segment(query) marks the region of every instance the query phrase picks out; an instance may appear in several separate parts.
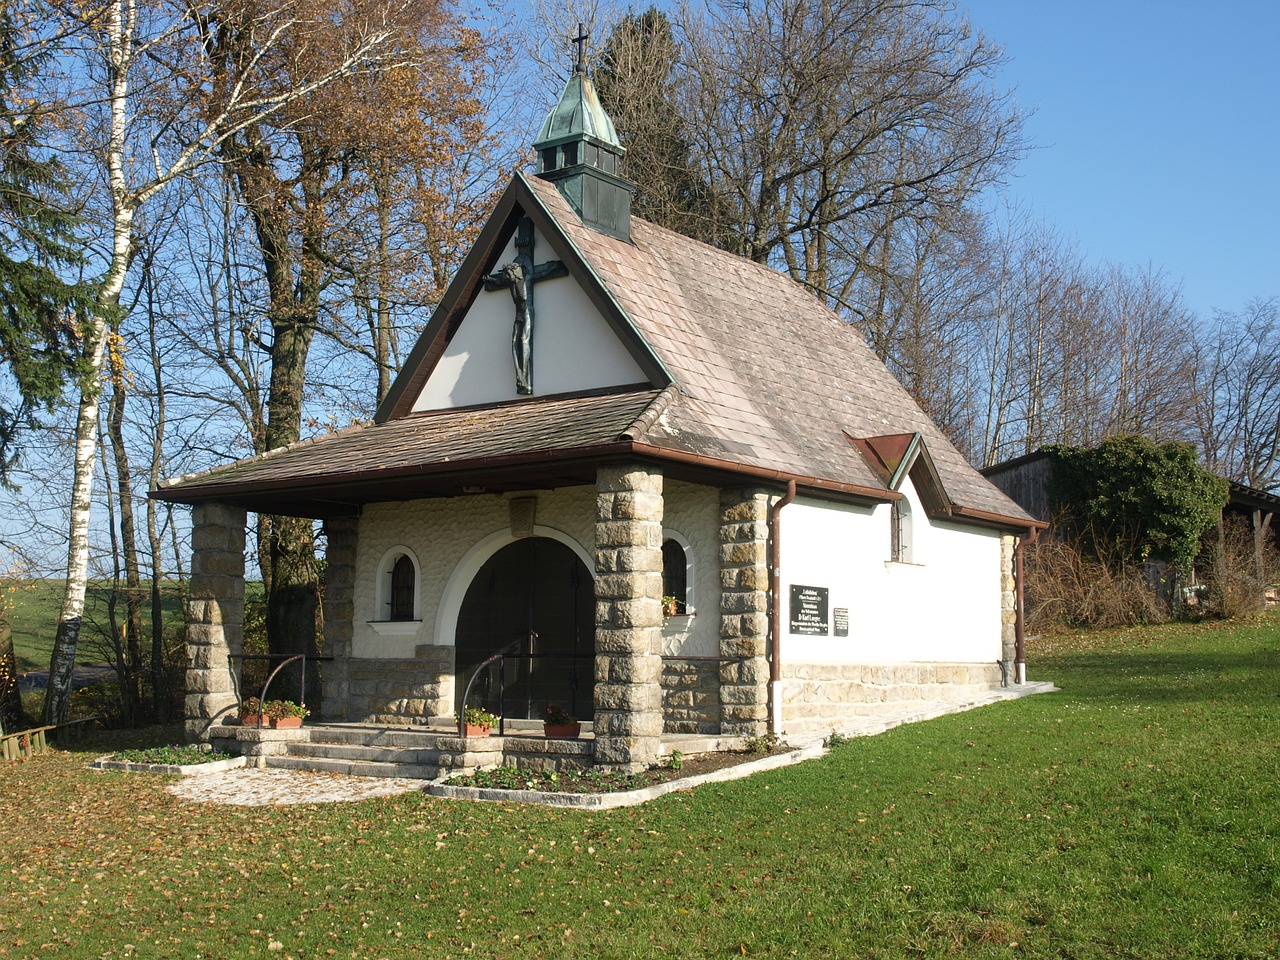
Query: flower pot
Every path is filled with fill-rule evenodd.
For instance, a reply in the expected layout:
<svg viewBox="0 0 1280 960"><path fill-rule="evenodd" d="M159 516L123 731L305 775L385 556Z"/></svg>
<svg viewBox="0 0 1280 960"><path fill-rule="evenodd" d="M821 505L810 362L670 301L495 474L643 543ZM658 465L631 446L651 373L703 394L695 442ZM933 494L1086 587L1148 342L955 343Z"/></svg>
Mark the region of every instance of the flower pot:
<svg viewBox="0 0 1280 960"><path fill-rule="evenodd" d="M468 738L479 737L488 737L491 732L491 727L487 725L483 725L464 723L464 736Z"/></svg>
<svg viewBox="0 0 1280 960"><path fill-rule="evenodd" d="M544 734L547 739L575 739L579 737L580 733L580 723L575 721L571 723L544 723Z"/></svg>
<svg viewBox="0 0 1280 960"><path fill-rule="evenodd" d="M242 726L263 727L271 727L271 720L261 713L257 714L242 714L241 719Z"/></svg>
<svg viewBox="0 0 1280 960"><path fill-rule="evenodd" d="M271 727L279 729L299 729L303 724L303 718L296 716L289 716L272 720Z"/></svg>

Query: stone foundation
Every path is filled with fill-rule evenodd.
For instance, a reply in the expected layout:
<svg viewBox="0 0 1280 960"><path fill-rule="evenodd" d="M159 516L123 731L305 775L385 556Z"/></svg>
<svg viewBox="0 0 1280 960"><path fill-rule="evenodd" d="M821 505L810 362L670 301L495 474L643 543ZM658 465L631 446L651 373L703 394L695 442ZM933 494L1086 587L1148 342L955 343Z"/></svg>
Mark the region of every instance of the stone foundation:
<svg viewBox="0 0 1280 960"><path fill-rule="evenodd" d="M327 539L324 596L324 655L334 658L332 662L321 664L322 684L322 700L326 719L348 719L350 707L348 700L350 659L352 649L358 520L355 516L326 520L325 529Z"/></svg>
<svg viewBox="0 0 1280 960"><path fill-rule="evenodd" d="M789 663L784 660L780 696L782 703L784 733L792 735L819 735L840 727L842 721L866 717L912 705L963 699L1002 686L999 664L955 663L882 664L871 665L842 663Z"/></svg>
<svg viewBox="0 0 1280 960"><path fill-rule="evenodd" d="M657 469L634 464L598 468L595 535L596 569L595 745L596 762L629 772L642 769L657 761L662 725L661 675L663 474Z"/></svg>
<svg viewBox="0 0 1280 960"><path fill-rule="evenodd" d="M454 648L431 645L418 645L415 659L362 659L350 661L346 666L347 703L346 720L380 724L410 724L421 718L454 715L453 692Z"/></svg>
<svg viewBox="0 0 1280 960"><path fill-rule="evenodd" d="M193 742L207 737L208 729L226 716L238 715L238 664L232 657L242 652L243 630L246 510L218 503L197 504L192 511L192 562L187 605L186 647L187 651L186 692L184 710L186 739Z"/></svg>
<svg viewBox="0 0 1280 960"><path fill-rule="evenodd" d="M691 660L663 660L662 671L663 732L670 734L697 734L718 735L721 730L720 683L720 664L714 660L701 661Z"/></svg>
<svg viewBox="0 0 1280 960"><path fill-rule="evenodd" d="M720 495L719 562L721 585L720 610L720 657L731 658L719 666L721 717L721 732L726 735L753 736L764 733L768 712L768 689L769 671L766 655L769 634L768 495L765 490L725 488Z"/></svg>
<svg viewBox="0 0 1280 960"><path fill-rule="evenodd" d="M1001 626L1002 658L1010 663L1011 679L1012 683L1012 667L1016 654L1016 588L1014 554L1018 538L1007 534L1001 537L1000 581L1001 585Z"/></svg>
<svg viewBox="0 0 1280 960"><path fill-rule="evenodd" d="M575 740L546 740L509 737L505 739L502 763L519 769L537 772L556 772L567 769L590 769L594 764L594 741L589 739Z"/></svg>

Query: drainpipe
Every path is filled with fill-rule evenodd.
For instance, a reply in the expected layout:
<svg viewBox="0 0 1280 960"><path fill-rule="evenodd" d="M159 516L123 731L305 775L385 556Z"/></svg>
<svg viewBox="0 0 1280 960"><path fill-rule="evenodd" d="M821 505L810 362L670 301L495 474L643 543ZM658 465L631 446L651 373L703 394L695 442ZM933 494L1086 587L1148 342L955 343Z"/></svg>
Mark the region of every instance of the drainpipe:
<svg viewBox="0 0 1280 960"><path fill-rule="evenodd" d="M1014 553L1015 602L1015 683L1021 684L1026 682L1026 671L1024 647L1025 633L1023 553L1024 547L1034 543L1039 533L1039 528L1031 527L1027 538L1019 538Z"/></svg>
<svg viewBox="0 0 1280 960"><path fill-rule="evenodd" d="M770 732L780 736L782 732L782 706L780 700L781 662L781 616L780 571L781 554L780 543L780 510L796 498L796 480L788 480L786 494L770 507L768 522L770 542L770 561L769 587L770 595L770 659L769 712Z"/></svg>

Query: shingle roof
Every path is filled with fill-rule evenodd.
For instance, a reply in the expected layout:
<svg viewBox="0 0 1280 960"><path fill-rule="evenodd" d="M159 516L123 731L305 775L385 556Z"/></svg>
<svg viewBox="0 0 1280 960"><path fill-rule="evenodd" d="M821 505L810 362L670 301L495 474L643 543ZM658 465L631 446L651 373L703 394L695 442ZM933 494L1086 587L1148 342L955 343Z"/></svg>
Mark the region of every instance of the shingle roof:
<svg viewBox="0 0 1280 960"><path fill-rule="evenodd" d="M355 487L394 478L457 470L472 470L487 462L560 457L619 441L662 393L656 389L640 389L617 393L536 399L516 404L421 413L383 423L359 425L224 466L162 483L155 495L180 502L210 498L212 494L245 491L295 490L302 497L308 489L345 485L353 502L368 502Z"/></svg>
<svg viewBox="0 0 1280 960"><path fill-rule="evenodd" d="M895 496L850 439L920 432L956 516L1016 526L1038 523L970 466L851 327L796 283L775 271L633 217L630 244L586 228L551 183L517 174L412 353L374 423L169 484L158 494L173 500L202 499L229 486L314 484L317 477L424 472L498 456L560 452L616 441L634 441L648 455L707 459L751 472L801 478L815 491L844 488L887 499ZM516 215L530 215L654 382L653 389L566 399L520 400L486 409L409 415L413 400L474 297L479 273L488 269Z"/></svg>
<svg viewBox="0 0 1280 960"><path fill-rule="evenodd" d="M636 218L632 220L632 245L585 228L551 183L522 178L590 265L618 304L674 377L682 392L643 439L653 444L788 472L877 488L885 486L848 438L921 432L950 500L958 506L1026 522L1033 519L974 470L867 346L858 333L796 283L773 270Z"/></svg>

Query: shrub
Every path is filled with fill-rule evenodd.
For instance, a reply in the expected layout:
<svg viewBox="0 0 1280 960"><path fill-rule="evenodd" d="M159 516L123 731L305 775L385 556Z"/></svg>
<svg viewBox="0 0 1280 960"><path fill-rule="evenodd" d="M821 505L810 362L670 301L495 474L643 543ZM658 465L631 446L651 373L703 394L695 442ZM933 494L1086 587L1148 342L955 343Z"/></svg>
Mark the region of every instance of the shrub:
<svg viewBox="0 0 1280 960"><path fill-rule="evenodd" d="M1202 558L1202 577L1207 587L1204 596L1204 611L1209 614L1229 618L1255 615L1265 610L1265 590L1280 583L1280 552L1270 538L1258 545L1248 520L1240 516L1228 516L1220 525L1205 536Z"/></svg>
<svg viewBox="0 0 1280 960"><path fill-rule="evenodd" d="M774 733L767 733L761 735L745 738L742 744L746 753L753 754L770 753L784 745L782 739Z"/></svg>
<svg viewBox="0 0 1280 960"><path fill-rule="evenodd" d="M1058 444L1044 449L1053 456L1053 476L1049 490L1058 528L1066 538L1118 571L1150 559L1165 560L1182 572L1188 572L1199 551L1201 535L1217 522L1228 499L1229 482L1200 467L1195 446L1184 442L1159 445L1143 436L1109 437L1092 450Z"/></svg>
<svg viewBox="0 0 1280 960"><path fill-rule="evenodd" d="M1168 610L1148 584L1140 567L1134 564L1107 565L1075 544L1065 542L1050 534L1042 536L1024 550L1026 630L1030 633L1050 633L1073 628L1109 628L1144 623L1159 623L1168 619Z"/></svg>
<svg viewBox="0 0 1280 960"><path fill-rule="evenodd" d="M229 758L233 755L210 749L205 745L173 745L151 748L122 750L112 755L110 759L116 761L153 764L188 765L209 763Z"/></svg>

